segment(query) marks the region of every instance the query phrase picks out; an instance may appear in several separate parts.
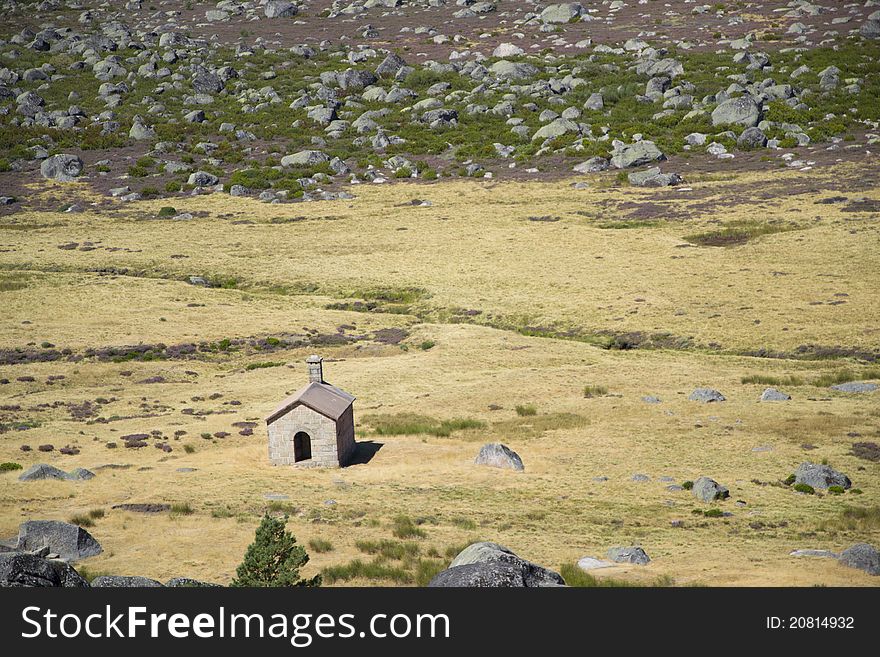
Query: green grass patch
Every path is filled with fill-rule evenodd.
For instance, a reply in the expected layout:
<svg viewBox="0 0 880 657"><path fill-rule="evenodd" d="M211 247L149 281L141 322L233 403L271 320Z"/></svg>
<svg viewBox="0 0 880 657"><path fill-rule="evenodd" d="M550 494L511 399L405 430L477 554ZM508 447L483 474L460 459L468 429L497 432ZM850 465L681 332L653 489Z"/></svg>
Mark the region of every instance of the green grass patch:
<svg viewBox="0 0 880 657"><path fill-rule="evenodd" d="M515 410L516 414L521 417L529 417L537 415L537 409L534 405L530 404L523 405L516 405Z"/></svg>
<svg viewBox="0 0 880 657"><path fill-rule="evenodd" d="M69 521L72 524L77 525L83 528L93 527L95 523L93 519L87 514L78 514L71 517Z"/></svg>
<svg viewBox="0 0 880 657"><path fill-rule="evenodd" d="M824 374L816 378L812 383L813 386L820 387L827 387L844 383L863 380L880 379L880 368L871 368L858 372L846 369Z"/></svg>
<svg viewBox="0 0 880 657"><path fill-rule="evenodd" d="M798 228L790 224L774 224L764 223L748 220L733 221L721 228L704 232L683 236L685 241L699 246L728 247L743 245L751 240L767 235L792 231Z"/></svg>
<svg viewBox="0 0 880 657"><path fill-rule="evenodd" d="M326 553L331 552L334 548L333 544L329 540L318 538L313 538L308 543L309 548L316 553Z"/></svg>
<svg viewBox="0 0 880 657"><path fill-rule="evenodd" d="M648 583L639 583L618 578L606 577L599 578L581 570L576 564L566 563L560 569L560 573L568 586L583 588L637 588L660 587L670 587L674 585L672 579L666 576L660 577Z"/></svg>
<svg viewBox="0 0 880 657"><path fill-rule="evenodd" d="M357 549L366 554L374 555L382 559L395 560L402 560L408 557L414 557L418 555L420 551L420 547L417 543L409 541L403 542L384 539L378 541L360 540L355 543Z"/></svg>
<svg viewBox="0 0 880 657"><path fill-rule="evenodd" d="M799 386L804 384L804 380L800 377L792 375L782 376L778 376L758 374L753 374L741 377L741 383L746 384L756 384L772 386Z"/></svg>
<svg viewBox="0 0 880 657"><path fill-rule="evenodd" d="M856 532L861 534L880 531L880 504L868 507L857 507L849 506L844 508L837 517L824 521L820 525L820 529L836 531Z"/></svg>
<svg viewBox="0 0 880 657"><path fill-rule="evenodd" d="M286 364L283 362L267 361L265 362L257 362L248 364L245 368L248 371L267 368L278 367Z"/></svg>
<svg viewBox="0 0 880 657"><path fill-rule="evenodd" d="M604 396L608 394L608 387L601 385L586 385L583 390L583 394L585 398L591 398L600 397Z"/></svg>
<svg viewBox="0 0 880 657"><path fill-rule="evenodd" d="M0 464L0 472L8 472L22 469L22 465L18 463L14 462L4 462Z"/></svg>
<svg viewBox="0 0 880 657"><path fill-rule="evenodd" d="M392 535L399 539L425 538L428 534L422 529L408 516L401 514L394 517L392 521Z"/></svg>
<svg viewBox="0 0 880 657"><path fill-rule="evenodd" d="M173 503L170 509L170 513L172 517L193 515L194 510L189 503L185 502L183 503Z"/></svg>
<svg viewBox="0 0 880 657"><path fill-rule="evenodd" d="M388 581L398 584L411 584L414 580L412 573L403 567L391 565L375 560L366 562L359 559L355 559L347 564L327 567L321 571L322 581L331 584L339 582L345 582L355 579L364 579L374 581Z"/></svg>
<svg viewBox="0 0 880 657"><path fill-rule="evenodd" d="M477 420L465 418L455 418L440 421L432 417L409 413L399 413L368 416L364 417L364 422L371 426L378 435L420 435L425 434L440 437L449 437L454 432L481 428L485 426L483 422Z"/></svg>

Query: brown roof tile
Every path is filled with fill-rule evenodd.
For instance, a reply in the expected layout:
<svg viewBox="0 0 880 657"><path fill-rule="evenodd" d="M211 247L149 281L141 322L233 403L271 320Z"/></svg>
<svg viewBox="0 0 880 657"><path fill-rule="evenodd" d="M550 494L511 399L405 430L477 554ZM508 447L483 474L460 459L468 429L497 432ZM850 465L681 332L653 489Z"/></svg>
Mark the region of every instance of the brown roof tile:
<svg viewBox="0 0 880 657"><path fill-rule="evenodd" d="M324 383L311 382L304 387L283 401L266 419L267 424L270 424L285 414L296 405L302 404L323 415L335 421L343 414L354 401L355 397L331 385Z"/></svg>

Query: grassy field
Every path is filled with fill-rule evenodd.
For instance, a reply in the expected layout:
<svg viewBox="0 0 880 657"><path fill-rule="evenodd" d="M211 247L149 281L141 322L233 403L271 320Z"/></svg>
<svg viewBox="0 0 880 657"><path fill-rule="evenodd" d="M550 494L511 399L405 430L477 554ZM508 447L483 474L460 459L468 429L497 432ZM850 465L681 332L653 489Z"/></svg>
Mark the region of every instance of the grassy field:
<svg viewBox="0 0 880 657"><path fill-rule="evenodd" d="M654 561L647 567L614 567L607 574L638 582L723 585L872 585L876 579L829 561L788 557L797 548L842 549L858 541L880 541L879 464L850 454L852 443L880 438L877 394L849 395L828 390L828 381L878 377L869 361L880 342L880 234L876 211L860 211L861 198L880 199L875 189L836 203L840 182L865 176L852 164L809 173L789 171L696 178L684 189L658 192L619 187L612 177L597 176L587 190L572 190L569 182L517 184L470 181L354 187L355 200L275 206L219 195L174 199L175 210L194 213L192 221L157 218L166 201L90 207L81 213L18 213L0 226L0 380L0 461L95 469L97 476L88 482L18 482L15 471L0 473L0 537L12 536L25 519L104 515L85 521L106 552L85 562L90 573L187 576L228 583L263 512L288 513L293 532L312 554L308 574L329 567L337 584L421 584L471 539L494 540L537 562L556 569L615 545L641 544ZM356 395L357 437L376 451L369 462L334 471L303 471L269 466L263 416L305 380L304 357L313 351L324 355L326 379ZM780 483L805 460L826 461L849 475L860 494L802 496ZM730 487L731 500L709 505L665 488L705 474ZM502 441L524 458L523 474L472 465L481 444ZM170 513L140 514L111 509L112 505L142 502L177 504ZM705 406L686 399L697 385L720 389L728 401ZM150 434L173 450L124 448L124 435ZM775 379L793 401L759 404L760 392ZM86 194L71 186L34 188L34 195ZM695 514L716 506L733 515L718 518ZM216 287L191 286L189 276L202 276ZM240 436L241 422L256 422L251 436ZM414 197L432 201L431 207L412 206Z"/></svg>

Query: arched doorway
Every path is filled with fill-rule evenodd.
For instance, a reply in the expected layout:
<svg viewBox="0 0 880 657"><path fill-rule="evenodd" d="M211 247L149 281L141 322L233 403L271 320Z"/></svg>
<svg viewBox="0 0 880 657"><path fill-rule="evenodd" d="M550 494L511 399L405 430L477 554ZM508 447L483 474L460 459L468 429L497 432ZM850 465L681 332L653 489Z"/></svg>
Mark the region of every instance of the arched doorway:
<svg viewBox="0 0 880 657"><path fill-rule="evenodd" d="M298 462L311 459L311 441L310 437L306 432L300 431L295 434L294 439L294 461Z"/></svg>

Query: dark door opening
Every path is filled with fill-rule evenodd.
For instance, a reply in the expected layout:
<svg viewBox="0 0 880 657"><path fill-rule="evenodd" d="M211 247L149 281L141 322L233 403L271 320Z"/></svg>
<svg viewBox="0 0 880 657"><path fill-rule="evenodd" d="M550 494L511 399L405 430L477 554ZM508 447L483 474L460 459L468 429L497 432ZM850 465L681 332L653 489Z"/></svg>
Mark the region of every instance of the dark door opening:
<svg viewBox="0 0 880 657"><path fill-rule="evenodd" d="M305 432L302 431L295 434L294 439L294 461L298 462L311 459L311 443L310 436Z"/></svg>

